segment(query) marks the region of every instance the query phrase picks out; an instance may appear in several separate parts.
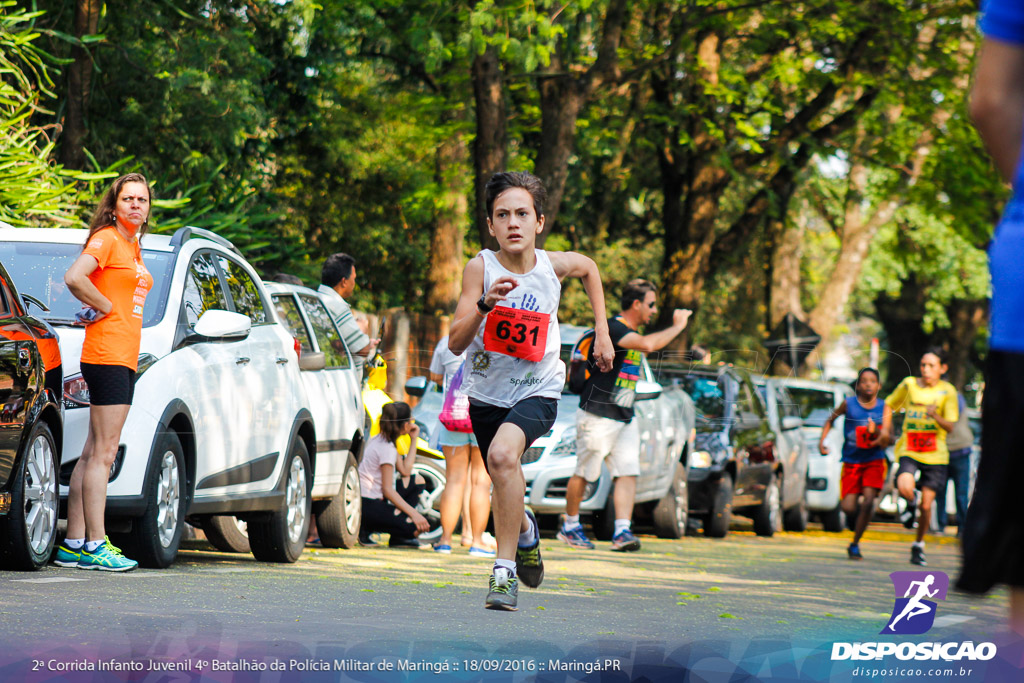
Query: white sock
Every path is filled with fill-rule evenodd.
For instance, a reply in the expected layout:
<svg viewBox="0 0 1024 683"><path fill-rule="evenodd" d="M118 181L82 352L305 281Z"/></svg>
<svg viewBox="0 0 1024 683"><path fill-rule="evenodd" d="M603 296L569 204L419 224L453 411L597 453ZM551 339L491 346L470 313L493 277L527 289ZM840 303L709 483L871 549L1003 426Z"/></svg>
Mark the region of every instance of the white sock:
<svg viewBox="0 0 1024 683"><path fill-rule="evenodd" d="M627 519L616 519L614 522L614 529L613 536L619 535L622 531L629 530L631 525L631 520Z"/></svg>
<svg viewBox="0 0 1024 683"><path fill-rule="evenodd" d="M93 553L100 547L104 544L105 540L99 540L97 541L89 541L84 544L85 551L89 553Z"/></svg>
<svg viewBox="0 0 1024 683"><path fill-rule="evenodd" d="M496 559L493 569L496 570L500 568L506 569L510 572L512 576L516 576L516 562L513 560Z"/></svg>
<svg viewBox="0 0 1024 683"><path fill-rule="evenodd" d="M527 531L523 532L519 535L518 544L519 547L524 548L532 547L539 539L539 530L531 522L530 527Z"/></svg>
<svg viewBox="0 0 1024 683"><path fill-rule="evenodd" d="M914 548L915 547L919 548L924 551L925 546L925 542L923 541L916 541L912 544Z"/></svg>
<svg viewBox="0 0 1024 683"><path fill-rule="evenodd" d="M80 550L85 543L85 538L70 539L66 538L63 545L69 549L74 550Z"/></svg>
<svg viewBox="0 0 1024 683"><path fill-rule="evenodd" d="M568 531L580 525L579 518L579 514L575 515L566 515L564 520L563 529Z"/></svg>

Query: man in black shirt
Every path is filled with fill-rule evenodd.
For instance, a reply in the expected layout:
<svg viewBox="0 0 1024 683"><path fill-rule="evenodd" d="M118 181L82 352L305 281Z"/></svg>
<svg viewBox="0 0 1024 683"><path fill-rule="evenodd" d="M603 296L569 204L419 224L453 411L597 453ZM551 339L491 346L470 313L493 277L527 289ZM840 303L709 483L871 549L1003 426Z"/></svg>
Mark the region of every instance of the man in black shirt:
<svg viewBox="0 0 1024 683"><path fill-rule="evenodd" d="M599 479L602 462L606 461L614 481L613 501L615 512L615 526L611 550L634 551L640 549L640 542L630 529L639 467L639 432L634 416L635 385L639 377L643 354L662 349L685 329L691 310L675 309L672 326L656 333L641 335L635 330L651 321L657 312L655 286L647 280L637 279L625 285L620 301L623 312L607 321L615 352L614 364L608 372L601 372L588 361L589 376L581 392L580 408L577 413L577 467L567 486L566 501L566 517L557 537L575 548L594 548L579 522L579 508L587 482Z"/></svg>

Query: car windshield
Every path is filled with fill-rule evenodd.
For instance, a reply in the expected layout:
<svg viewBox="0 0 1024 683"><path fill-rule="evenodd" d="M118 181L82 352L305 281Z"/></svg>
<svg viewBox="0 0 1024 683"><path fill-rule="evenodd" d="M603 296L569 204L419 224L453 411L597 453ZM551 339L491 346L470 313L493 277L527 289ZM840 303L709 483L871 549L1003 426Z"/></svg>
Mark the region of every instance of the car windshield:
<svg viewBox="0 0 1024 683"><path fill-rule="evenodd" d="M9 272L19 292L33 296L43 302L50 310L42 314L45 319L57 323L72 323L76 312L84 305L68 291L64 281L64 274L81 252L81 246L76 244L23 242L0 242L0 261ZM175 254L142 249L143 261L154 279L154 285L148 296L144 310L143 327L153 325L161 319L166 302L166 292L169 285L169 272Z"/></svg>
<svg viewBox="0 0 1024 683"><path fill-rule="evenodd" d="M789 386L789 393L797 407L806 427L823 427L832 411L834 398L832 392L813 389L807 389Z"/></svg>

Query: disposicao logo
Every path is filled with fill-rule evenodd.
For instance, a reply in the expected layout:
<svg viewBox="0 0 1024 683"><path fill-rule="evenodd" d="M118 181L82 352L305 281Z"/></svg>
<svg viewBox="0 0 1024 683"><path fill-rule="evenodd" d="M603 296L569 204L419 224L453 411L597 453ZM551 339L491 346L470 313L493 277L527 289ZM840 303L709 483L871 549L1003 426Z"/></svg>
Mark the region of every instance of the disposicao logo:
<svg viewBox="0 0 1024 683"><path fill-rule="evenodd" d="M895 589L895 603L886 627L879 633L884 634L916 635L925 633L933 626L936 614L937 600L946 600L949 584L949 576L943 572L935 571L899 571L889 574Z"/></svg>
<svg viewBox="0 0 1024 683"><path fill-rule="evenodd" d="M937 600L945 601L949 586L949 576L943 572L935 571L899 571L889 574L895 589L895 603L890 616L880 634L887 635L917 635L924 634L933 627L936 615ZM891 655L901 660L941 660L945 661L964 660L988 660L994 657L997 649L993 643L985 642L976 644L971 641L959 642L875 642L833 643L831 660L878 660Z"/></svg>

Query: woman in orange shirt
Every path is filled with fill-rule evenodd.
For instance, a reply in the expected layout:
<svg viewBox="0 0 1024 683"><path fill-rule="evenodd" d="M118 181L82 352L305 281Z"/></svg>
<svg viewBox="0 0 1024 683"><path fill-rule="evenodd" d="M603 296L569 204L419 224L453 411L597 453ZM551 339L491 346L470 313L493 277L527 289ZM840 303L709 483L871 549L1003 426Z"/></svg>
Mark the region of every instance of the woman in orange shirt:
<svg viewBox="0 0 1024 683"><path fill-rule="evenodd" d="M60 566L109 571L127 571L135 568L138 563L125 557L106 540L104 520L108 476L119 446L121 432L132 402L141 338L143 305L154 280L143 263L139 240L147 231L150 208L150 189L144 175L133 173L118 178L104 196L92 219L83 251L65 274L65 281L70 291L86 305L77 317L86 327L81 363L82 376L89 388L91 409L88 438L72 474L68 502L68 536L59 547L55 563Z"/></svg>

